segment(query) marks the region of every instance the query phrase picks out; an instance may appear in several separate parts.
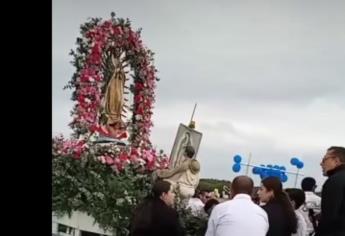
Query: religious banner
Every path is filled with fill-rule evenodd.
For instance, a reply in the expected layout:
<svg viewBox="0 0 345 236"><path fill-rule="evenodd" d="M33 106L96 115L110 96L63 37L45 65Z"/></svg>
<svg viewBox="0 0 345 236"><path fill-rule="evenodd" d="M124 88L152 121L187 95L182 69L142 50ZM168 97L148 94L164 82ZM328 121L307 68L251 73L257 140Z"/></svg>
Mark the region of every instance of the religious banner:
<svg viewBox="0 0 345 236"><path fill-rule="evenodd" d="M201 140L202 138L202 133L195 130L181 123L179 126L177 134L174 143L171 153L170 158L169 168L173 168L177 166L183 162L183 156L186 146L190 145L194 147L195 151L195 155L194 158L196 158Z"/></svg>

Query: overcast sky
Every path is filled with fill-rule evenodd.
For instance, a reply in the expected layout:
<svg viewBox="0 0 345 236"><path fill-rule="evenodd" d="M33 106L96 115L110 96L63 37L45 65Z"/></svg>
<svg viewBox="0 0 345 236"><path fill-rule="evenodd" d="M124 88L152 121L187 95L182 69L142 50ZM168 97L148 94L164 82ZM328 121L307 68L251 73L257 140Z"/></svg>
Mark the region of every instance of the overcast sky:
<svg viewBox="0 0 345 236"><path fill-rule="evenodd" d="M233 179L238 173L232 173L233 156L240 153L247 162L249 153L252 153L252 164L276 164L286 166L289 171L297 170L289 162L292 156L298 156L306 165L301 172L306 175L315 177L320 187L325 179L322 175L319 163L327 148L333 145L345 146L345 1L327 0L283 0L279 1L257 0L245 1L225 0L207 1L197 0L193 1L181 0L169 1L147 0L53 0L53 136L61 133L67 136L72 132L67 125L71 121L70 112L73 104L70 98L72 90L62 90L76 69L69 63L72 59L68 54L71 49L76 49L75 41L79 34L79 27L90 17L110 18L110 14L113 10L118 17L129 18L134 29L142 28L141 36L145 45L155 53L154 58L160 80L157 85L151 140L154 146L170 154L179 123L188 124L195 102L199 103L195 113L196 129L204 134L198 154L201 165L201 175L208 178ZM291 175L284 187L293 186L295 178ZM259 176L252 176L255 182L259 184ZM245 174L243 167L240 174Z"/></svg>

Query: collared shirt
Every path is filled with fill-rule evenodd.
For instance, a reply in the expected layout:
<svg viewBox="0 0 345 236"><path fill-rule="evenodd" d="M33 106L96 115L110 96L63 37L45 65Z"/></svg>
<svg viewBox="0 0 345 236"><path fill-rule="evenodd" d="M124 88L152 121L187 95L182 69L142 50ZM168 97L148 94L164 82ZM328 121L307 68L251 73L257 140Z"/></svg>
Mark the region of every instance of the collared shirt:
<svg viewBox="0 0 345 236"><path fill-rule="evenodd" d="M216 205L212 211L211 215L208 222L208 227L205 236L225 236L229 235L244 236L252 235L261 236L265 236L268 230L269 226L267 213L259 206L254 203L249 195L245 194L237 194L233 199Z"/></svg>
<svg viewBox="0 0 345 236"><path fill-rule="evenodd" d="M295 212L297 220L297 231L294 235L293 233L292 236L303 236L310 235L307 232L307 225L303 215L300 209L296 209Z"/></svg>
<svg viewBox="0 0 345 236"><path fill-rule="evenodd" d="M308 234L314 232L314 230L312 222L310 221L309 214L309 209L313 209L316 214L320 213L321 209L321 198L313 192L309 191L305 191L305 195L306 199L305 202L299 209L301 212L304 218L307 225L307 232Z"/></svg>

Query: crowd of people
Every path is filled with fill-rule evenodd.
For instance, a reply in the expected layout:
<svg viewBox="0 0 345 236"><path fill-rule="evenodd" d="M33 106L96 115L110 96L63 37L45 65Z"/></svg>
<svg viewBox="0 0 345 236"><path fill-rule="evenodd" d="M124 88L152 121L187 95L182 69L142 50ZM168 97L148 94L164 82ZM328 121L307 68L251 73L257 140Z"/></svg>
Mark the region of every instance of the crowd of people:
<svg viewBox="0 0 345 236"><path fill-rule="evenodd" d="M228 200L222 201L204 191L195 191L194 196L189 199L185 206L190 209L193 216L208 217L207 229L204 236L225 236L229 235L246 236L254 235L263 236L286 236L290 235L305 236L313 235L318 236L345 236L345 147L329 147L320 164L324 175L328 177L322 187L321 197L315 194L316 182L314 178L310 177L304 178L301 183L301 188L284 188L279 178L271 176L263 179L258 191L254 191L254 181L248 176L238 176L233 179L230 188L230 196ZM174 202L175 196L173 183L163 179L158 179L153 186L152 195L148 196L135 210L131 224L131 236L138 236L161 236L165 235L170 236L185 235L178 213L174 208Z"/></svg>

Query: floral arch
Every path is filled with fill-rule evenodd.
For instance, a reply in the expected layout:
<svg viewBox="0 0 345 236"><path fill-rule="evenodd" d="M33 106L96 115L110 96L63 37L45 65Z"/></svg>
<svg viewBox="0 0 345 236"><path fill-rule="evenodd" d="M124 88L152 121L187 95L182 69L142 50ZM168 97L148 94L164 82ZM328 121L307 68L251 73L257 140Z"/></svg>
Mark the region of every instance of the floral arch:
<svg viewBox="0 0 345 236"><path fill-rule="evenodd" d="M151 172L158 168L167 168L168 160L162 151L158 153L152 147L150 139L150 131L153 124L151 120L155 98L154 91L158 80L153 62L153 53L144 46L140 38L140 30L132 31L130 20L118 18L112 12L110 20L103 20L99 18L93 18L81 26L81 37L77 38L77 50L70 53L74 59L72 63L77 69L66 87L73 90L72 99L76 103L71 113L73 118L70 125L73 130L72 138L67 139L62 136L54 137L52 141L53 193L52 204L54 213L62 215L77 210L90 214L104 229L112 229L118 235L127 235L128 220L131 210L150 188ZM94 141L100 136L110 134L118 140L126 140L129 145L120 145L116 143L101 144ZM129 100L126 96L132 94L132 105ZM113 94L116 98L108 100ZM108 105L116 101L114 106Z"/></svg>
<svg viewBox="0 0 345 236"><path fill-rule="evenodd" d="M156 70L153 64L153 53L145 48L140 38L140 30L132 31L129 19L116 18L113 12L110 20L103 21L99 18L93 18L88 22L81 26L81 37L77 39L78 49L70 53L74 58L73 64L77 69L66 88L74 89L72 98L76 103L72 111L73 121L69 124L74 131L73 135L74 139L68 141L57 139L63 146L61 152L72 156L77 159L82 158L82 154L91 146L86 144L97 135L110 135L106 128L107 118L105 103L109 85L114 78L116 68L110 60L117 60L123 76L121 84L122 95L132 94L133 103L128 105L128 98L122 97L118 122L121 126L119 135L114 138L121 139L128 139L129 146L116 148L108 155L97 155L103 160L102 156L106 157L107 163L116 162L119 156L123 163L117 163L117 169L122 169L124 163L132 162L131 157L141 157L149 169L155 169L156 159L150 140L150 132L153 125L151 118L155 99L156 75ZM132 114L127 121L122 121L124 114L128 115Z"/></svg>

